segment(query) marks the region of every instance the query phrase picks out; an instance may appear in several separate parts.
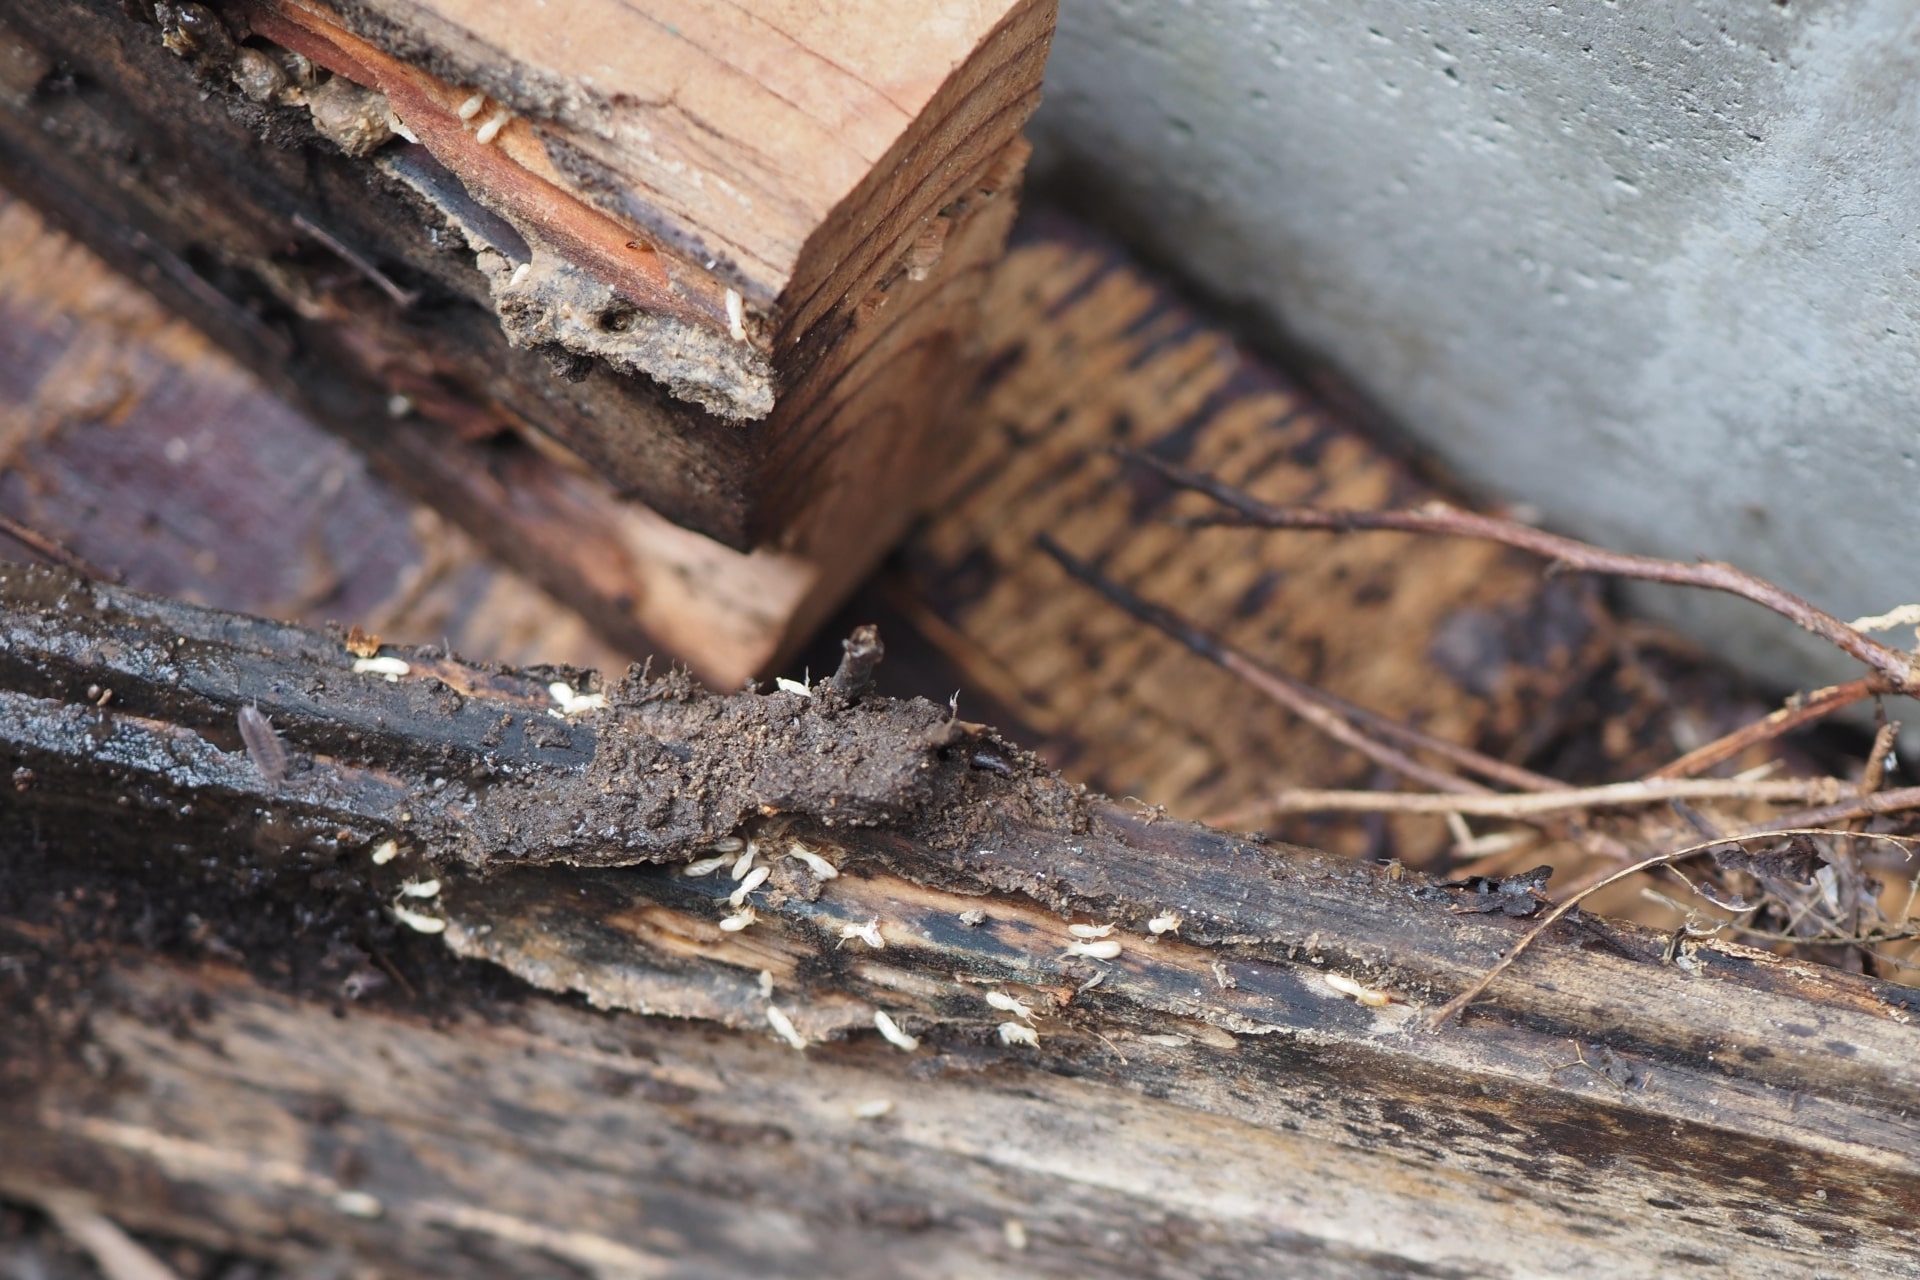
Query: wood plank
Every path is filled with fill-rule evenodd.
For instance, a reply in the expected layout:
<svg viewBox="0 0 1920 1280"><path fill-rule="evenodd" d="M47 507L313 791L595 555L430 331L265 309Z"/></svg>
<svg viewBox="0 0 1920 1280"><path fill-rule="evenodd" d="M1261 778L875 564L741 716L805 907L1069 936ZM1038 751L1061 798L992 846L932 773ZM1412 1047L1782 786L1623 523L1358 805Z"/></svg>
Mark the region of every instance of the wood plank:
<svg viewBox="0 0 1920 1280"><path fill-rule="evenodd" d="M0 164L13 184L125 269L146 268L148 281L422 497L624 641L639 633L706 666L725 684L775 664L856 584L906 525L956 441L949 414L969 369L985 266L1000 254L1026 152L1017 130L1036 101L1051 4L949 5L911 32L867 39L865 11L825 19L689 9L664 36L659 14L580 0L552 26L511 20L489 6L243 4L149 27L103 1L0 11L30 73L0 116ZM506 432L531 437L570 479L545 477L518 506L488 491L489 455L470 442ZM649 34L642 55L593 80L608 41ZM717 629L739 636L738 654L697 647L687 636ZM320 84L288 76L289 49L334 75ZM690 543L623 499L721 544ZM382 421L387 403L406 405L400 426ZM378 142L394 124L420 141Z"/></svg>
<svg viewBox="0 0 1920 1280"><path fill-rule="evenodd" d="M682 679L607 687L608 706L550 717L541 676L477 669L413 650L395 683L355 673L337 638L139 597L48 571L11 569L0 582L5 763L13 769L2 902L16 992L0 1107L13 1194L57 1184L104 1190L124 1220L290 1254L323 1237L373 1264L443 1271L448 1247L476 1250L478 1274L507 1273L534 1248L596 1274L732 1274L765 1267L909 1273L1661 1275L1696 1266L1742 1275L1909 1274L1920 1262L1904 1226L1919 1208L1911 990L1704 939L1662 965L1663 937L1595 920L1554 930L1458 1026L1422 1033L1416 1017L1480 974L1526 923L1456 912L1449 891L1416 875L1215 832L1088 796L945 708L835 692L704 695ZM737 933L718 929L733 881L674 870L721 834L755 837L775 877L749 890L760 919ZM254 767L231 726L254 699L277 714L294 767L276 784ZM400 977L360 1004L342 991L354 957L380 954ZM989 989L1027 1002L1039 1044L1002 1043ZM1113 923L1114 955L1076 953L1068 921ZM871 1030L878 1009L920 1042L904 1053ZM773 1040L768 1006L787 1012L804 1053ZM1372 1008L1341 995L1328 974L1392 997ZM790 851L796 840L838 865L824 880ZM418 934L391 910L406 905L444 928ZM569 999L539 997L496 976L503 968ZM1028 1251L1010 1254L1004 1218L1019 1217ZM886 946L840 936L873 920ZM172 959L135 956L139 928ZM1146 927L1169 910L1183 917L1177 934Z"/></svg>
<svg viewBox="0 0 1920 1280"><path fill-rule="evenodd" d="M900 558L888 595L1000 708L1037 731L1037 747L1058 766L1093 787L1193 816L1230 812L1283 787L1372 786L1372 765L1253 696L1238 679L1133 622L1074 582L1033 545L1043 531L1142 595L1172 607L1257 659L1351 701L1497 755L1522 757L1586 710L1584 691L1614 657L1612 619L1591 581L1546 578L1535 561L1491 546L1377 535L1331 539L1180 527L1175 518L1205 505L1173 494L1157 476L1113 458L1114 448L1137 448L1217 474L1270 500L1374 508L1448 497L1309 388L1251 353L1110 242L1058 216L1033 218L995 276L986 307L989 372L973 393L971 445ZM1369 841L1363 823L1291 818L1271 828L1289 838L1361 854ZM1450 842L1438 819L1394 822L1394 851L1415 862Z"/></svg>

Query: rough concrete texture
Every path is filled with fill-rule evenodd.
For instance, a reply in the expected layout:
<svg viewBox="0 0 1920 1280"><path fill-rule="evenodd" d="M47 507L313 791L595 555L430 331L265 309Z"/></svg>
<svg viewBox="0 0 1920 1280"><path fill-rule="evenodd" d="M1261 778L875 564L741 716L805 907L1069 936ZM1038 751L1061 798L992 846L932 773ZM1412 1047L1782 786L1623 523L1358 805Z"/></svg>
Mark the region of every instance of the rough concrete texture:
<svg viewBox="0 0 1920 1280"><path fill-rule="evenodd" d="M1847 618L1920 598L1911 502L1920 473L1920 147L1920 16L1905 0L1709 0L1658 6L1274 0L1064 0L1044 107L1036 123L1043 169L1095 199L1208 292L1336 364L1470 482L1538 504L1553 524L1624 549L1734 559ZM1649 601L1754 668L1794 685L1854 672L1851 664L1750 606L1649 587Z"/></svg>

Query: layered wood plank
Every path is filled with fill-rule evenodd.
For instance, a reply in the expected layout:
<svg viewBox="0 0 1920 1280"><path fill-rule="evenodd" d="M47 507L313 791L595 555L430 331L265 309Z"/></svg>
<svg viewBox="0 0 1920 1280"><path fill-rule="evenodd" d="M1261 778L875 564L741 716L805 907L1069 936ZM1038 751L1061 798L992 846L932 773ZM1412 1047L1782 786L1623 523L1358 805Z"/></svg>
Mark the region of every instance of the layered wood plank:
<svg viewBox="0 0 1920 1280"><path fill-rule="evenodd" d="M678 677L551 689L549 679L390 648L371 667L339 638L16 568L0 571L0 755L9 771L0 924L9 959L1 1190L31 1197L65 1186L106 1196L124 1222L300 1260L322 1238L374 1266L504 1276L552 1256L592 1274L942 1274L1663 1275L1695 1266L1756 1277L1914 1270L1914 991L1702 938L1678 948L1632 925L1564 921L1489 991L1466 1022L1429 1034L1419 1018L1509 947L1526 922L1460 912L1448 888L1414 874L1210 831L1087 795L943 706L862 696L855 681L717 697ZM287 765L268 771L237 727L249 705L275 717ZM691 874L687 859L739 861L750 838L766 875Z"/></svg>
<svg viewBox="0 0 1920 1280"><path fill-rule="evenodd" d="M1017 131L1034 104L1053 11L1046 3L935 6L908 24L866 7L778 11L575 2L541 15L483 5L248 3L121 8L75 2L5 10L12 71L0 155L12 181L125 266L134 267L420 493L612 632L645 633L692 657L703 628L738 634L737 653L701 653L716 678L738 678L785 653L898 536L955 440L948 413L967 372L985 266L1000 254L1025 153ZM536 443L512 447L508 493L487 483L506 435Z"/></svg>

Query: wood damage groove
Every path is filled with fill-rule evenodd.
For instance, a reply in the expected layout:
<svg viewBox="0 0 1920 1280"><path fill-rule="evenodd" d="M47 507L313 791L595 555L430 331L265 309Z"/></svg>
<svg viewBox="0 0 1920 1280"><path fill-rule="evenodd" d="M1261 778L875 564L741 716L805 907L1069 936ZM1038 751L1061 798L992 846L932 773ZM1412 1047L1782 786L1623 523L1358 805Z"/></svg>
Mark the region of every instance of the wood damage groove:
<svg viewBox="0 0 1920 1280"><path fill-rule="evenodd" d="M710 1274L746 1274L801 1239L853 1274L934 1274L946 1249L969 1248L984 1274L1066 1275L1122 1261L1135 1273L1659 1274L1687 1264L1764 1277L1820 1266L1896 1275L1920 1264L1906 1226L1918 1211L1911 990L1709 939L1673 965L1661 934L1585 916L1553 927L1457 1023L1429 1032L1419 1017L1471 986L1529 927L1459 884L1210 830L1082 791L950 708L865 693L878 637L857 635L836 678L720 697L673 673L512 672L197 608L36 568L0 577L11 876L0 921L9 966L2 1188L15 1196L71 1183L108 1198L125 1225L258 1241L301 1221L382 1258L431 1270L451 1231L472 1251L472 1274L510 1274L532 1249L599 1275L676 1274L674 1257L711 1258ZM268 718L285 757L276 781L242 733L248 707ZM89 860L47 859L79 825L89 829Z"/></svg>

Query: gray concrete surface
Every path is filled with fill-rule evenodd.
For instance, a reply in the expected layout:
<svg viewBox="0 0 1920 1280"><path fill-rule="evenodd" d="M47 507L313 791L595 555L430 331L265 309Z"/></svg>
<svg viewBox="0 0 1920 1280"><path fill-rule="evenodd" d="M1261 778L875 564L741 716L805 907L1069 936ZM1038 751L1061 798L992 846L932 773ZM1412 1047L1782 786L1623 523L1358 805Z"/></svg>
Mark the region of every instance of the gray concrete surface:
<svg viewBox="0 0 1920 1280"><path fill-rule="evenodd" d="M1424 3L1419 0L1065 0L1037 132L1041 173L1072 185L1205 291L1333 361L1472 484L1538 505L1553 525L1630 550L1732 559L1848 618L1920 598L1920 544L1913 507L1920 454L1920 10L1906 0L1699 0L1695 3ZM1646 600L1768 677L1796 685L1857 673L1855 666L1750 606L1649 587Z"/></svg>

